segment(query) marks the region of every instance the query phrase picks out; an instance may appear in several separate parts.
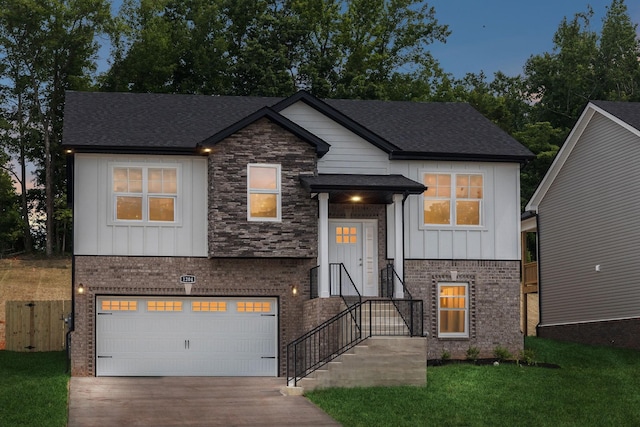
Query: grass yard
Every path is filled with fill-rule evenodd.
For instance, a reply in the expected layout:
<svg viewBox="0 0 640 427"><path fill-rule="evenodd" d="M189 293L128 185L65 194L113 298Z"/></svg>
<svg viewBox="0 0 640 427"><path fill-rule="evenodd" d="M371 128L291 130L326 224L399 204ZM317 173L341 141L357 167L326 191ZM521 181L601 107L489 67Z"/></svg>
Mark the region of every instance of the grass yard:
<svg viewBox="0 0 640 427"><path fill-rule="evenodd" d="M582 426L640 426L640 352L634 351L556 342L529 336L526 340L526 347L534 350L536 361L557 364L562 368L520 367L516 365L478 366L464 364L427 367L427 387L406 387L321 390L309 393L307 397L345 426Z"/></svg>
<svg viewBox="0 0 640 427"><path fill-rule="evenodd" d="M65 352L24 353L0 351L0 426L12 426L64 427L67 423L67 408L68 380L66 356Z"/></svg>

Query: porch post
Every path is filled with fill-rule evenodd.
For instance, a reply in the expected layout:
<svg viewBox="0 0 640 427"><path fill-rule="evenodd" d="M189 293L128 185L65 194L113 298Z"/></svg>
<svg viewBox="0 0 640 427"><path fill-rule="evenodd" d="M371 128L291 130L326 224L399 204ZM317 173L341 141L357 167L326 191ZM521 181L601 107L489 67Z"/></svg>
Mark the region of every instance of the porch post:
<svg viewBox="0 0 640 427"><path fill-rule="evenodd" d="M320 298L326 298L330 297L330 292L329 277L330 273L329 264L329 238L328 207L329 193L318 193L319 207L318 230L318 293Z"/></svg>
<svg viewBox="0 0 640 427"><path fill-rule="evenodd" d="M404 280L404 247L403 224L403 202L404 198L402 194L394 194L392 200L393 200L395 221L394 226L395 245L394 264L394 268L400 278ZM398 280L394 278L394 298L403 298L404 296L402 285Z"/></svg>

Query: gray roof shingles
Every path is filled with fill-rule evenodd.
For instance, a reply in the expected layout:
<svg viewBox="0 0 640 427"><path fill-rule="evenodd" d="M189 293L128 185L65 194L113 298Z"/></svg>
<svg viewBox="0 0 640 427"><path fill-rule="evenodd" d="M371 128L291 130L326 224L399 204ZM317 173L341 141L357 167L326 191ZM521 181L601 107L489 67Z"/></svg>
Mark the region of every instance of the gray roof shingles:
<svg viewBox="0 0 640 427"><path fill-rule="evenodd" d="M94 148L131 148L146 149L150 152L163 149L194 149L201 142L266 106L272 107L284 98L211 96L195 95L112 93L98 92L67 92L66 98L63 140L65 146L89 149ZM354 100L324 100L326 104L345 115L357 125L367 129L401 150L395 152L440 156L450 154L457 158L478 157L521 161L532 157L531 152L466 103L431 103Z"/></svg>
<svg viewBox="0 0 640 427"><path fill-rule="evenodd" d="M640 130L640 102L610 101L590 101L595 105L608 112L636 129Z"/></svg>

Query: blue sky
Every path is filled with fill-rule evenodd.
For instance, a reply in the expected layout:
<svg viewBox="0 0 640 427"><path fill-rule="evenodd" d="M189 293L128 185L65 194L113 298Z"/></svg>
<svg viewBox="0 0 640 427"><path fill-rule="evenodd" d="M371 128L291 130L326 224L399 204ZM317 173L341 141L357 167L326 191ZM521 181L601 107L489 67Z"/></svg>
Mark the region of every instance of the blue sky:
<svg viewBox="0 0 640 427"><path fill-rule="evenodd" d="M477 73L483 70L490 79L497 70L511 76L521 74L526 60L532 55L551 52L553 48L553 37L564 16L571 20L577 12L587 12L587 5L591 5L595 13L591 23L591 28L596 31L600 31L607 7L611 4L610 0L432 0L428 3L435 7L437 18L440 24L447 24L452 33L445 44L439 43L430 46L430 50L446 72L452 73L456 77L462 77L469 72ZM640 23L640 3L636 0L626 0L626 4L633 23Z"/></svg>

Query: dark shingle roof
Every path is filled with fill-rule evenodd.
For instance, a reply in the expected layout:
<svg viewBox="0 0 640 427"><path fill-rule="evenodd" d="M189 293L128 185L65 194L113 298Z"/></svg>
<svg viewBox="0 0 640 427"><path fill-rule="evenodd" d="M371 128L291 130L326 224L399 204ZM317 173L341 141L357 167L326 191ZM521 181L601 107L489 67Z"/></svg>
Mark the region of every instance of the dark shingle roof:
<svg viewBox="0 0 640 427"><path fill-rule="evenodd" d="M426 187L422 184L400 175L370 175L348 174L321 174L316 176L300 175L300 180L304 187L312 193L328 192L332 201L338 203L348 201L353 195L359 195L368 203L391 203L393 194L420 194L424 192Z"/></svg>
<svg viewBox="0 0 640 427"><path fill-rule="evenodd" d="M627 123L636 129L640 130L640 102L607 101L591 101L591 103L601 108L614 116Z"/></svg>
<svg viewBox="0 0 640 427"><path fill-rule="evenodd" d="M192 149L200 142L262 108L277 101L273 98L247 97L218 97L194 95L76 92L66 92L63 140L65 145L80 147L145 147L150 149L175 148Z"/></svg>
<svg viewBox="0 0 640 427"><path fill-rule="evenodd" d="M152 152L165 149L191 150L211 136L221 132L262 108L287 103L285 98L207 96L197 95L67 92L64 127L64 145L83 149L138 148ZM365 138L391 154L391 158L426 158L523 161L533 156L528 150L469 105L462 103L427 103L355 100L319 100L303 92L292 96L290 100L306 100L324 112L329 113Z"/></svg>

